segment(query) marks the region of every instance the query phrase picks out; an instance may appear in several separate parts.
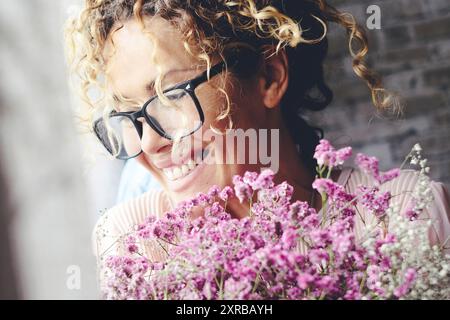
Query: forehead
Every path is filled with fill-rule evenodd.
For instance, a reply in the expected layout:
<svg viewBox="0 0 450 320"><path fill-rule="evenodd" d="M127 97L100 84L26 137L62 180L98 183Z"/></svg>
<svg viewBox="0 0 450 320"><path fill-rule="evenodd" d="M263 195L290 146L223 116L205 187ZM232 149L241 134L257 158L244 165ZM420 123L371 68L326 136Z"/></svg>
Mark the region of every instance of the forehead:
<svg viewBox="0 0 450 320"><path fill-rule="evenodd" d="M159 17L145 18L145 30L143 30L141 24L134 19L124 22L112 29L113 30L105 45L103 53L106 63L106 73L115 90L118 90L122 95L137 97L145 88L145 83L149 82L155 79L159 72L165 73L171 70L192 68L195 63L195 59L184 50L182 33L173 26L167 21Z"/></svg>

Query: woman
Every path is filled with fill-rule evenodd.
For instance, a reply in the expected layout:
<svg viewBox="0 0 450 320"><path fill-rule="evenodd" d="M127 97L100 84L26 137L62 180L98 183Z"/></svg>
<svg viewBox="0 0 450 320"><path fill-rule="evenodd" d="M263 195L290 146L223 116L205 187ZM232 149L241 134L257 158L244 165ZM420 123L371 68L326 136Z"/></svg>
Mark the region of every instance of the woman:
<svg viewBox="0 0 450 320"><path fill-rule="evenodd" d="M363 62L367 51L367 41L363 30L355 24L352 16L338 11L322 0L219 0L215 1L185 0L87 0L81 16L68 24L69 51L76 74L80 77L82 93L91 108L86 119L109 152L120 159L136 158L161 184L163 191L152 190L137 198L111 209L100 219L95 232L95 249L99 257L121 250L116 241L151 214L160 216L180 201L208 189L213 185L231 185L233 175L258 170L268 164L261 161L225 162L222 158L227 154L239 151L236 145L232 148L213 142L206 134L198 135L199 131L209 129L229 135L228 129L279 129L279 140L269 144L269 149L276 150L278 141L281 152L278 165L277 182L286 180L294 187L296 200L308 201L318 212L321 208L320 197L311 187L315 174L314 150L322 135L321 130L310 126L299 114L304 110L322 110L331 102L332 94L323 79L323 63L327 50L327 23L333 22L343 26L350 35L350 44L359 44L357 52L352 51L354 72L369 86L373 102L378 111L398 112L394 97L382 88L380 80ZM443 244L450 233L450 199L442 183L432 181L432 189L435 200L427 212L436 221L430 229L430 238L433 242ZM391 190L402 209L408 204L408 195L417 180L414 170L403 170L400 176L381 188ZM370 177L355 169L334 170L331 178L352 191L360 184L371 184ZM237 201L228 203L227 207L236 218L244 217L248 211ZM105 94L96 102L88 94L97 87ZM148 254L154 256L157 249L149 247ZM356 230L358 234L363 226L359 220ZM247 142L245 151L250 151L251 145ZM265 145L257 144L258 150Z"/></svg>

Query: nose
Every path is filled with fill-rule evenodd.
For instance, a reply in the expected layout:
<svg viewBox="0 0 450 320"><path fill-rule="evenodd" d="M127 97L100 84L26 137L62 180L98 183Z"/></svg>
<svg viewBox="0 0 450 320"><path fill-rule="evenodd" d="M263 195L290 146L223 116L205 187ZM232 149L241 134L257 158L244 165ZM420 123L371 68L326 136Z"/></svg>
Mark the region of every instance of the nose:
<svg viewBox="0 0 450 320"><path fill-rule="evenodd" d="M142 124L142 130L141 148L144 153L148 155L151 155L159 153L166 152L169 150L172 143L171 141L161 136L146 123Z"/></svg>

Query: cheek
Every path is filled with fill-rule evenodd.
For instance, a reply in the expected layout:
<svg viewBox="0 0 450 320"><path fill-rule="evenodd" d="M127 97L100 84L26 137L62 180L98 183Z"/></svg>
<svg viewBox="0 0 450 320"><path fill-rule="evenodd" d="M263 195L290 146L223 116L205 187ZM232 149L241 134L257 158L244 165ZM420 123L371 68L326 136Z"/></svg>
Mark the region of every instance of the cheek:
<svg viewBox="0 0 450 320"><path fill-rule="evenodd" d="M204 130L207 130L212 124L216 129L224 130L228 128L229 122L228 117L226 117L227 111L231 116L234 129L239 128L243 129L263 127L264 109L261 95L259 93L256 81L246 81L238 84L235 79L234 83L229 83L224 89L226 94L220 90L221 86L216 87L213 85L208 84L203 87L196 93L205 115L205 121Z"/></svg>
<svg viewBox="0 0 450 320"><path fill-rule="evenodd" d="M235 106L234 104L235 109L233 113L233 120L235 128L248 129L252 129L265 128L264 121L265 123L265 108L261 96L256 88L252 86L246 86L242 89L242 93L234 96Z"/></svg>
<svg viewBox="0 0 450 320"><path fill-rule="evenodd" d="M145 153L141 153L140 155L135 158L135 160L147 170L148 170L154 179L155 177L160 184L164 184L164 180L159 171L155 169L155 168L151 166L151 162L147 157Z"/></svg>

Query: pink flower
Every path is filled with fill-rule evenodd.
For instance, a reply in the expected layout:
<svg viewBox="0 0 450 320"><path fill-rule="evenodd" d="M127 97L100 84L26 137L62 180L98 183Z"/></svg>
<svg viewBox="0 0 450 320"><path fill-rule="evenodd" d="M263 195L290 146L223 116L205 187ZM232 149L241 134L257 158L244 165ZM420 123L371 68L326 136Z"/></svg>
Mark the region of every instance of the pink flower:
<svg viewBox="0 0 450 320"><path fill-rule="evenodd" d="M381 271L379 267L375 265L369 265L367 269L367 287L371 290L372 290L377 294L383 296L384 296L385 292L385 290L381 285L380 279L380 275Z"/></svg>
<svg viewBox="0 0 450 320"><path fill-rule="evenodd" d="M315 247L319 247L321 248L325 247L331 243L331 238L330 234L328 230L320 229L316 229L311 231L309 235Z"/></svg>
<svg viewBox="0 0 450 320"><path fill-rule="evenodd" d="M354 197L354 195L347 193L344 188L340 185L334 182L333 180L324 178L318 178L313 182L312 187L321 193L326 193L333 202L347 202L351 201Z"/></svg>
<svg viewBox="0 0 450 320"><path fill-rule="evenodd" d="M126 237L125 242L127 249L129 253L136 253L138 251L138 247L136 243L136 239L135 237L130 235L131 236Z"/></svg>
<svg viewBox="0 0 450 320"><path fill-rule="evenodd" d="M236 175L233 178L234 189L234 193L241 203L245 201L243 200L249 199L252 197L253 191L251 187L245 182L244 181L242 177ZM250 181L253 176L247 176L247 181Z"/></svg>
<svg viewBox="0 0 450 320"><path fill-rule="evenodd" d="M295 247L297 244L297 243L299 236L298 230L297 230L293 228L287 228L283 233L281 239L281 243L283 246L283 248L291 249Z"/></svg>
<svg viewBox="0 0 450 320"><path fill-rule="evenodd" d="M411 199L408 204L403 214L411 221L417 220L417 219L419 216L419 211L415 209L415 199Z"/></svg>
<svg viewBox="0 0 450 320"><path fill-rule="evenodd" d="M252 195L252 191L250 187L243 183L241 183L235 185L234 190L236 196L242 204L246 199L250 199Z"/></svg>
<svg viewBox="0 0 450 320"><path fill-rule="evenodd" d="M274 175L273 171L269 169L264 169L253 182L252 186L253 190L268 189L272 188L274 185L273 178L274 180Z"/></svg>
<svg viewBox="0 0 450 320"><path fill-rule="evenodd" d="M214 197L218 196L218 195L220 191L219 187L216 185L215 185L211 187L208 192L208 196L210 197Z"/></svg>
<svg viewBox="0 0 450 320"><path fill-rule="evenodd" d="M331 145L328 140L322 139L321 139L315 149L315 153L313 157L316 159L319 166L327 165L334 154L334 149Z"/></svg>
<svg viewBox="0 0 450 320"><path fill-rule="evenodd" d="M352 250L355 244L354 241L354 234L352 233L347 233L347 234L336 236L333 240L332 247L335 253L341 257L346 257L350 250Z"/></svg>
<svg viewBox="0 0 450 320"><path fill-rule="evenodd" d="M242 179L244 183L252 187L257 178L258 178L258 174L255 172L245 172L243 179Z"/></svg>
<svg viewBox="0 0 450 320"><path fill-rule="evenodd" d="M355 162L363 172L373 177L378 177L379 175L379 162L377 158L368 156L364 154L360 153L358 153L355 158Z"/></svg>
<svg viewBox="0 0 450 320"><path fill-rule="evenodd" d="M312 263L322 265L320 264L328 263L329 259L329 255L327 251L322 248L318 248L320 249L314 249L310 250L308 254L309 258Z"/></svg>
<svg viewBox="0 0 450 320"><path fill-rule="evenodd" d="M321 193L333 194L335 189L337 189L337 185L330 179L322 178L318 178L313 182L312 187Z"/></svg>
<svg viewBox="0 0 450 320"><path fill-rule="evenodd" d="M391 193L388 191L379 193L379 187L373 187L369 188L364 186L358 186L357 192L361 194L361 198L360 202L363 206L369 210L377 217L384 216L390 205Z"/></svg>
<svg viewBox="0 0 450 320"><path fill-rule="evenodd" d="M417 272L416 270L412 268L408 268L405 273L404 276L404 282L394 290L394 295L399 298L400 298L406 295L412 286L417 277Z"/></svg>
<svg viewBox="0 0 450 320"><path fill-rule="evenodd" d="M314 281L314 276L310 275L312 274L304 273L302 273L298 275L297 280L297 284L299 287L300 288L304 290L307 289L310 284Z"/></svg>
<svg viewBox="0 0 450 320"><path fill-rule="evenodd" d="M405 232L397 232L387 228L390 219L385 219L375 226L370 225L370 233L364 234L364 229L358 231L358 240L354 228L360 223L357 213L361 206L366 210L364 217L384 217L388 209L391 195L388 191L381 193L378 185L398 177L399 169L394 169L384 173L378 172L378 159L359 154L356 159L362 169L375 176L377 186L359 186L356 195L347 192L344 187L328 178L317 178L312 185L314 189L327 196L327 214L321 216L304 201L292 199L294 188L286 182L275 184L273 172L265 170L260 173L247 172L242 176L233 176L233 185L224 187L212 186L207 193L199 193L193 198L184 200L161 218L150 217L127 237L120 239L125 250L124 256L114 256L101 259L106 280L102 291L107 299L340 299L359 299L366 298L389 299L407 298L417 279L424 274L421 269L420 260L407 260L408 253L401 250ZM322 140L315 150L318 163L329 167L340 165L351 155L351 147L343 148L336 151L327 140ZM241 203L247 201L250 214L240 219L232 218L226 207L227 200L236 196ZM138 244L157 243L156 248L161 250L161 257L154 261L138 252ZM416 217L413 202L405 214L411 219ZM192 217L193 207L200 207L202 214L196 218Z"/></svg>
<svg viewBox="0 0 450 320"><path fill-rule="evenodd" d="M400 170L399 168L395 168L383 173L379 176L379 183L382 184L384 183L392 180L400 175Z"/></svg>
<svg viewBox="0 0 450 320"><path fill-rule="evenodd" d="M347 159L351 157L352 153L352 148L348 147L342 148L336 151L329 141L325 139L321 139L315 150L314 157L316 159L319 166L335 167L343 164Z"/></svg>
<svg viewBox="0 0 450 320"><path fill-rule="evenodd" d="M345 147L338 150L337 149L336 156L336 166L339 165L343 165L344 162L352 156L352 148L350 147Z"/></svg>
<svg viewBox="0 0 450 320"><path fill-rule="evenodd" d="M234 194L233 190L230 186L226 186L219 194L219 198L224 201L227 201L234 196Z"/></svg>
<svg viewBox="0 0 450 320"><path fill-rule="evenodd" d="M399 176L400 172L400 168L395 168L388 171L380 174L379 167L379 160L375 157L370 157L362 153L358 153L356 157L355 162L360 168L364 172L374 178L377 184L382 184L391 180Z"/></svg>

